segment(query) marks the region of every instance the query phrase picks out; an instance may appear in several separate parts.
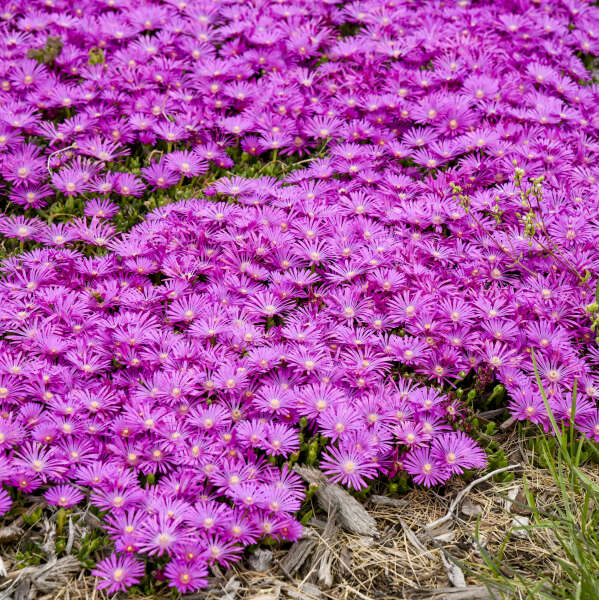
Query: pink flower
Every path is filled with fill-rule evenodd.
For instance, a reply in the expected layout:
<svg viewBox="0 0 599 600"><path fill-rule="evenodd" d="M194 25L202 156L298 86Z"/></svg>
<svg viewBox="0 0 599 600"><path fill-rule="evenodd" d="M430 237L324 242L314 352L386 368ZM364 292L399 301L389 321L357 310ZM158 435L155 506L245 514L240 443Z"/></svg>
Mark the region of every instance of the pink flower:
<svg viewBox="0 0 599 600"><path fill-rule="evenodd" d="M139 582L144 571L144 565L130 556L124 555L111 554L110 556L100 561L92 571L92 575L96 576L99 580L97 584L98 589L105 589L109 593L114 593L118 591L124 591L129 587Z"/></svg>
<svg viewBox="0 0 599 600"><path fill-rule="evenodd" d="M358 490L367 486L366 479L371 479L376 477L377 469L375 464L370 456L362 455L354 451L334 448L330 448L327 454L320 464L322 470L330 477L331 481L338 482Z"/></svg>
<svg viewBox="0 0 599 600"><path fill-rule="evenodd" d="M416 448L405 454L402 458L402 463L407 472L412 475L416 483L429 487L445 482L450 477L450 472L444 463L438 461L429 448L425 447Z"/></svg>

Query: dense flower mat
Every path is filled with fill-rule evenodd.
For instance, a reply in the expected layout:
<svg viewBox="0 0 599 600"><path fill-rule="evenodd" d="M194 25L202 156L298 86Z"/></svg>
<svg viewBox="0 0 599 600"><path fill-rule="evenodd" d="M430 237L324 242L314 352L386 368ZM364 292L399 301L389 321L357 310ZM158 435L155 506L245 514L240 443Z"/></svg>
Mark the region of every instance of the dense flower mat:
<svg viewBox="0 0 599 600"><path fill-rule="evenodd" d="M598 261L599 92L585 66L599 48L599 9L577 1L410 2L405 0L335 3L325 0L128 2L124 0L3 2L0 38L0 171L10 203L0 221L0 233L35 248L4 260L0 292L0 482L26 493L42 490L48 503L70 508L85 497L102 510L117 553L98 564L99 585L115 592L140 580L144 556L170 556L164 575L182 592L202 587L211 561L227 565L261 537L296 540L302 529L294 518L303 497L303 485L283 462L302 451L335 481L360 489L372 478L405 469L418 484L433 485L467 469L485 466L484 453L459 430L460 403L443 392L472 371L505 384L514 416L548 427L548 415L535 380L533 356L556 417L599 440L597 353L592 328ZM118 234L110 219L132 198L196 181L210 169L234 166L227 149L241 147L247 156L321 155L284 179L226 177L207 187L204 198L158 208L128 234ZM85 199L85 215L72 221L45 220L47 205L66 196ZM6 489L0 495L2 512L11 505ZM579 382L574 416L570 390Z"/></svg>

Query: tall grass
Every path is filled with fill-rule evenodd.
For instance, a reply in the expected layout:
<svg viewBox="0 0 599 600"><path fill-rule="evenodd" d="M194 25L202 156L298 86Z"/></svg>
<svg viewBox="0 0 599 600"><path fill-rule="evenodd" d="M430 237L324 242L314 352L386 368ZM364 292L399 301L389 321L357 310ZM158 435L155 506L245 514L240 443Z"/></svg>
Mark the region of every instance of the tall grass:
<svg viewBox="0 0 599 600"><path fill-rule="evenodd" d="M476 575L486 584L493 598L516 598L554 600L599 600L599 487L581 468L583 461L589 457L599 459L599 451L596 444L576 431L573 424L558 424L549 404L546 392L540 379L533 353L533 359L538 386L550 418L551 434L540 433L535 441L539 464L548 470L558 490L558 500L549 512L538 508L529 486L524 478L524 490L528 506L532 512L529 525L521 527L533 539L536 534L543 533L554 540L554 558L557 568L557 577L541 572L531 575L526 565L506 564L500 556L493 555L478 542L485 569ZM575 382L572 393L572 414L576 413L577 386ZM510 531L503 543L509 545Z"/></svg>

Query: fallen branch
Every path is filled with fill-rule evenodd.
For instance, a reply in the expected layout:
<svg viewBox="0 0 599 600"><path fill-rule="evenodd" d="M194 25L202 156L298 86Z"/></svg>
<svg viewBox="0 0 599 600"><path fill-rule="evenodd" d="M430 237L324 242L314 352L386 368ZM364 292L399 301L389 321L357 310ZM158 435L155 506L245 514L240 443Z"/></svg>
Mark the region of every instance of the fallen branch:
<svg viewBox="0 0 599 600"><path fill-rule="evenodd" d="M313 539L302 539L293 544L293 545L287 553L283 560L278 563L281 569L290 580L293 581L293 575L301 568L313 551L317 544L317 541Z"/></svg>
<svg viewBox="0 0 599 600"><path fill-rule="evenodd" d="M316 498L321 508L328 513L332 510L336 510L339 524L345 529L361 535L378 537L378 532L375 520L355 498L337 484L329 483L323 473L316 468L305 466L295 465L294 470L311 485L317 485Z"/></svg>
<svg viewBox="0 0 599 600"><path fill-rule="evenodd" d="M434 596L433 597L439 600L489 600L491 596L488 590L485 586L469 586L465 588L441 588L426 591Z"/></svg>
<svg viewBox="0 0 599 600"><path fill-rule="evenodd" d="M5 580L9 581L15 579L19 579L30 578L34 581L42 577L51 571L53 576L58 577L72 573L80 569L81 565L78 559L73 556L64 556L66 557L39 565L33 565L14 570L6 574Z"/></svg>
<svg viewBox="0 0 599 600"><path fill-rule="evenodd" d="M416 534L411 530L407 524L403 519L399 519L400 524L404 533L406 536L407 540L411 543L413 547L421 553L421 556L425 556L430 559L434 561L434 556L424 545L418 538Z"/></svg>
<svg viewBox="0 0 599 600"><path fill-rule="evenodd" d="M73 547L75 532L73 523L71 515L69 515L68 524L69 522L68 533L68 537L65 549L65 553L68 555L70 554Z"/></svg>
<svg viewBox="0 0 599 600"><path fill-rule="evenodd" d="M323 532L322 537L325 546L323 551L313 560L312 567L317 569L318 579L319 583L326 587L330 587L333 583L332 567L335 556L332 547L337 536L336 514L336 510L330 510L327 524Z"/></svg>

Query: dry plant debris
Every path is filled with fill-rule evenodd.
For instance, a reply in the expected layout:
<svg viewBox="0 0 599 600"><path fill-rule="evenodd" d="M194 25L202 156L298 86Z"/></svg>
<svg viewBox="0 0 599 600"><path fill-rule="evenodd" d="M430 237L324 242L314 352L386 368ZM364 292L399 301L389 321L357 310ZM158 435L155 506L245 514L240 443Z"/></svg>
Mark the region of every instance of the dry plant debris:
<svg viewBox="0 0 599 600"><path fill-rule="evenodd" d="M374 494L362 504L341 487L326 482L317 469L299 467L298 472L309 482L318 484L313 503L314 514L299 541L286 548L258 549L248 556L245 565L239 564L225 572L215 569L209 589L185 596L186 600L486 600L491 594L475 579L482 546L492 554L498 551L508 531L515 527L514 518L531 517L523 492L525 479L539 510L550 512L560 501L559 489L548 472L533 465L521 439L512 433L506 444L509 456L522 459L514 480L503 484L489 479L473 484L457 479L444 489L443 497L433 490L415 489L397 498ZM56 526L52 517L42 520L33 528L24 526L23 516L0 529L0 555L6 574L0 581L0 600L107 600L108 596L94 589L94 580L72 554L57 559L51 548ZM540 529L519 537L515 530L504 550L505 563L557 577L558 569L554 554L557 545L550 532ZM40 565L19 568L13 559L19 547L28 538L35 537L47 553ZM82 531L90 526L87 518L84 525L72 524L71 552L77 551ZM133 600L168 600L170 592L165 589L152 596L127 596ZM591 479L599 481L597 470L590 468L584 472ZM479 537L474 539L477 520ZM427 524L437 524L432 530Z"/></svg>

